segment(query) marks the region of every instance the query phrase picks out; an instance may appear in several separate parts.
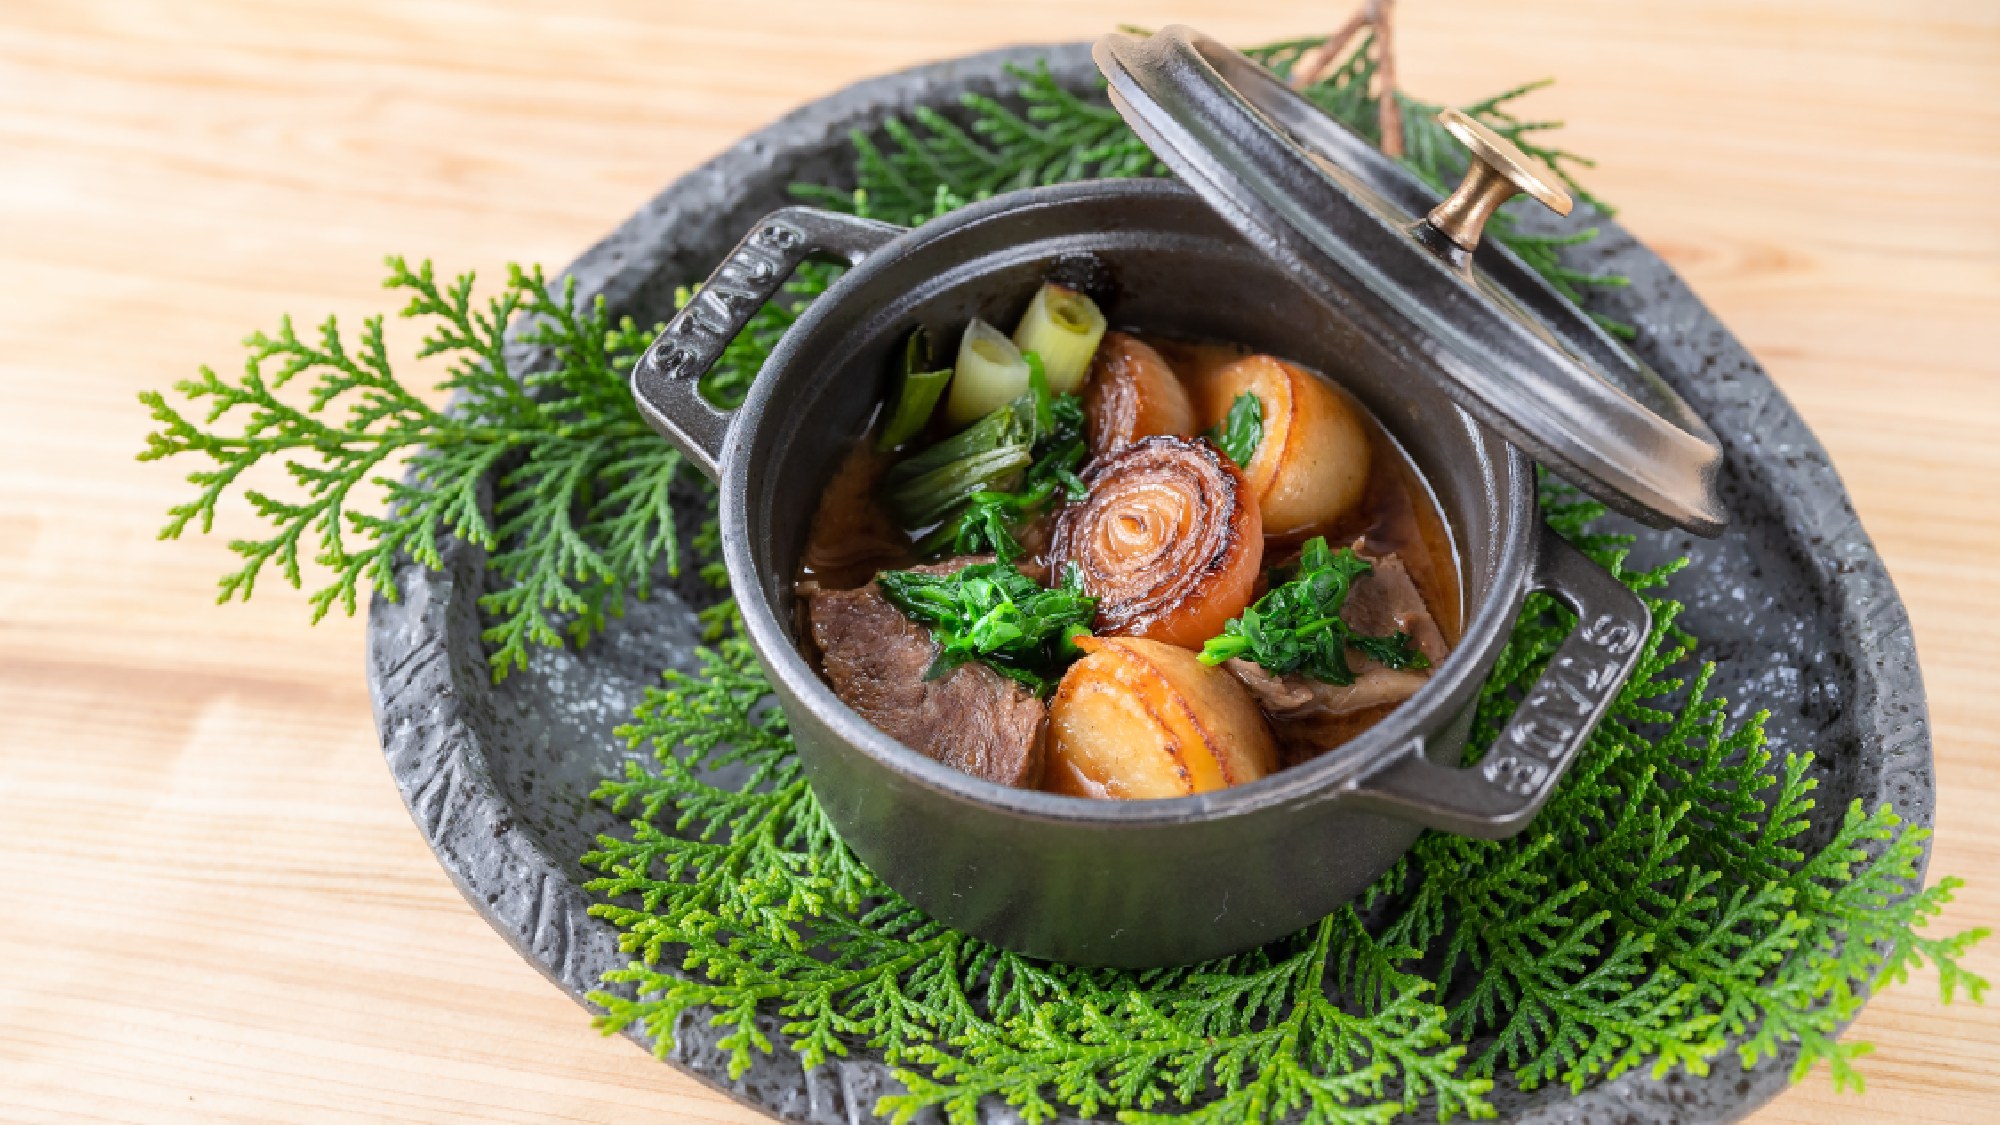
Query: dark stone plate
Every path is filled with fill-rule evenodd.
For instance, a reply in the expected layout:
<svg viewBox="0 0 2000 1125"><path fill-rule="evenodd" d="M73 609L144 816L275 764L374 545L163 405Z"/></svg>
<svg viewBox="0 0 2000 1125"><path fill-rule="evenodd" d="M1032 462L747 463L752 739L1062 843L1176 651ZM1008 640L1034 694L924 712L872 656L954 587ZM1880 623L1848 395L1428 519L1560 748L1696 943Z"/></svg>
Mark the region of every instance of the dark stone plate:
<svg viewBox="0 0 2000 1125"><path fill-rule="evenodd" d="M1774 748L1815 752L1822 841L1850 799L1891 803L1914 825L1932 822L1934 793L1925 699L1905 611L1824 450L1760 367L1662 261L1613 224L1573 256L1573 266L1627 275L1632 286L1594 294L1593 308L1639 326L1638 350L1708 419L1727 446L1723 494L1735 521L1720 541L1642 530L1640 560L1686 551L1694 562L1671 586L1737 714L1764 707ZM369 679L386 759L416 823L467 900L532 963L579 1001L607 970L625 965L613 926L588 916L580 857L596 835L624 825L587 794L630 755L612 733L665 667L689 667L696 636L689 585L666 587L581 652L544 652L498 687L489 681L475 605L484 577L482 551L454 542L439 573L406 562L397 574L401 602L373 601L369 627ZM1096 77L1083 45L997 51L864 82L792 113L669 187L570 267L584 295L603 294L614 313L661 321L671 311L674 288L701 278L758 216L787 202L786 185L799 179L834 183L851 172L848 134L919 106L954 107L963 92L1011 92L1004 65L1046 58L1059 79L1081 90ZM1726 1053L1708 1076L1630 1074L1573 1096L1561 1088L1495 1094L1504 1118L1516 1121L1654 1122L1735 1119L1782 1090L1791 1059L1783 1056L1747 1073ZM672 1062L731 1096L790 1121L861 1122L892 1081L881 1063L862 1053L807 1074L789 1053L760 1058L740 1080L730 1080L705 1018L690 1012L679 1026ZM1015 1120L996 1103L989 1120Z"/></svg>

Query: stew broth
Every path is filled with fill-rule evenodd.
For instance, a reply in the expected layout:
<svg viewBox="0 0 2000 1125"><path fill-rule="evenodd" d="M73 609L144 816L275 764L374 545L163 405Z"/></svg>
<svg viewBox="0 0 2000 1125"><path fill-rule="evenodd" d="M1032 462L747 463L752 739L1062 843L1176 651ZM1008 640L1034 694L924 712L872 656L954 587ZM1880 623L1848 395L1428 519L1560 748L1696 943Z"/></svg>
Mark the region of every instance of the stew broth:
<svg viewBox="0 0 2000 1125"><path fill-rule="evenodd" d="M1404 561L1447 641L1455 646L1463 631L1463 604L1455 543L1431 490L1409 456L1373 415L1333 380L1314 372L1354 406L1369 434L1370 478L1367 493L1358 508L1324 533L1331 544L1346 545L1361 541L1364 555L1398 554ZM802 602L814 591L864 587L881 570L904 568L921 562L912 537L896 526L878 499L881 476L898 457L875 449L876 427L872 427L843 460L819 500L794 587ZM1183 342L1146 337L1186 379L1195 380L1249 352L1235 345ZM1030 563L1045 567L1046 529L1030 528L1021 536L1031 549ZM1295 552L1288 546L1272 543L1264 559L1267 568Z"/></svg>

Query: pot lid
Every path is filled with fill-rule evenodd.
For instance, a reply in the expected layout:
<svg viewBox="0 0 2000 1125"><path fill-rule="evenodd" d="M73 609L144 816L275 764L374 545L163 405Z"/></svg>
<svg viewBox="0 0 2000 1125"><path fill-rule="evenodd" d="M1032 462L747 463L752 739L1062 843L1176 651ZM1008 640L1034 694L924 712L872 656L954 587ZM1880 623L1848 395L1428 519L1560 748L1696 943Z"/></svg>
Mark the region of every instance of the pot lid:
<svg viewBox="0 0 2000 1125"><path fill-rule="evenodd" d="M1565 215L1571 204L1558 181L1506 140L1467 116L1449 109L1439 119L1472 153L1465 182L1443 202L1425 183L1245 56L1187 27L1174 25L1146 38L1114 33L1097 40L1093 53L1116 108L1159 157L1258 248L1289 267L1325 302L1434 371L1457 402L1538 460L1612 508L1656 526L1676 526L1706 536L1718 535L1728 519L1716 491L1722 452L1715 434L1659 376L1501 245L1480 241L1480 229L1496 207L1519 192Z"/></svg>

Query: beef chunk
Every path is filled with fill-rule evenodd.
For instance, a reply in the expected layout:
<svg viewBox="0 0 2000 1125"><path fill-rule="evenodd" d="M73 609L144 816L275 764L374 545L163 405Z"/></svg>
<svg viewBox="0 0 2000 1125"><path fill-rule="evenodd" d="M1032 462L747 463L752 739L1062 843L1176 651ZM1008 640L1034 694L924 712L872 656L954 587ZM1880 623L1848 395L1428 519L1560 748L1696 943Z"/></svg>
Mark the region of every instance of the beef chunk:
<svg viewBox="0 0 2000 1125"><path fill-rule="evenodd" d="M1435 666L1443 661L1448 652L1443 636L1403 562L1394 554L1370 559L1372 571L1355 582L1340 617L1359 633L1377 636L1401 632L1409 634L1418 648Z"/></svg>
<svg viewBox="0 0 2000 1125"><path fill-rule="evenodd" d="M1430 671L1389 669L1350 650L1348 656L1356 677L1351 685L1328 684L1296 674L1278 676L1251 662L1235 658L1224 665L1247 688L1270 719L1288 765L1308 760L1359 735L1411 696L1429 679ZM1448 653L1442 634L1400 558L1390 555L1373 559L1373 572L1356 581L1340 617L1359 632L1374 635L1406 632L1435 668Z"/></svg>
<svg viewBox="0 0 2000 1125"><path fill-rule="evenodd" d="M1275 716L1294 717L1313 712L1342 715L1398 704L1411 696L1430 676L1426 670L1392 670L1371 662L1350 685L1329 684L1294 674L1280 677L1249 661L1235 659L1225 665L1253 693L1262 708Z"/></svg>
<svg viewBox="0 0 2000 1125"><path fill-rule="evenodd" d="M1297 674L1278 676L1249 661L1233 659L1223 664L1248 690L1269 719L1288 766L1308 760L1359 735L1413 695L1429 679L1428 671L1388 669L1370 661L1351 685L1328 684Z"/></svg>
<svg viewBox="0 0 2000 1125"><path fill-rule="evenodd" d="M1012 786L1034 788L1041 781L1048 724L1046 706L1033 692L980 663L970 662L931 682L923 679L935 650L928 629L908 619L882 596L876 583L857 589L814 593L810 603L810 624L827 679L839 697L872 724L908 746L962 772ZM968 559L945 565L949 571L978 560Z"/></svg>

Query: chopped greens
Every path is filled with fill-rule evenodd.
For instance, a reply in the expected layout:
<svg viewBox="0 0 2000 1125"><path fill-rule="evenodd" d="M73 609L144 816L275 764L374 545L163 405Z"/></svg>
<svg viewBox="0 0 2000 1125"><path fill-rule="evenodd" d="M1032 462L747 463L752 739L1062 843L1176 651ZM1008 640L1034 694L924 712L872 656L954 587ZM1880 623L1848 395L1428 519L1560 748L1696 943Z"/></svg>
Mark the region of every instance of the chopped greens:
<svg viewBox="0 0 2000 1125"><path fill-rule="evenodd" d="M1202 434L1239 467L1247 467L1254 457L1261 442L1263 419L1261 400L1255 395L1247 392L1237 396L1224 418Z"/></svg>
<svg viewBox="0 0 2000 1125"><path fill-rule="evenodd" d="M938 401L953 374L951 369L929 370L932 361L928 333L920 326L911 332L905 348L901 374L891 413L878 440L877 449L884 452L895 449L919 435L929 422Z"/></svg>
<svg viewBox="0 0 2000 1125"><path fill-rule="evenodd" d="M912 620L929 627L939 648L924 679L936 679L970 660L979 660L1041 694L1051 688L1063 665L1076 656L1073 638L1087 633L1097 601L1083 593L1080 574L1073 566L1056 589L1045 589L1008 562L969 565L949 575L913 571L885 571L876 578L887 600Z"/></svg>
<svg viewBox="0 0 2000 1125"><path fill-rule="evenodd" d="M1305 543L1296 575L1267 593L1225 626L1223 634L1208 641L1198 659L1214 666L1234 657L1248 659L1279 676L1296 672L1329 684L1351 685L1356 677L1348 662L1347 651L1350 647L1390 669L1426 669L1430 664L1405 632L1376 637L1356 631L1339 617L1355 580L1373 570L1370 563L1348 548L1330 550L1323 535Z"/></svg>
<svg viewBox="0 0 2000 1125"><path fill-rule="evenodd" d="M1088 453L1084 438L1085 416L1080 395L1052 395L1037 353L1027 352L1031 393L1010 406L1033 417L1036 435L1031 446L1032 461L1017 490L989 489L973 493L956 515L944 521L918 543L918 549L927 556L990 552L1005 563L1019 557L1022 549L1013 532L1043 509L1060 490L1070 499L1081 499L1087 490L1075 472Z"/></svg>

